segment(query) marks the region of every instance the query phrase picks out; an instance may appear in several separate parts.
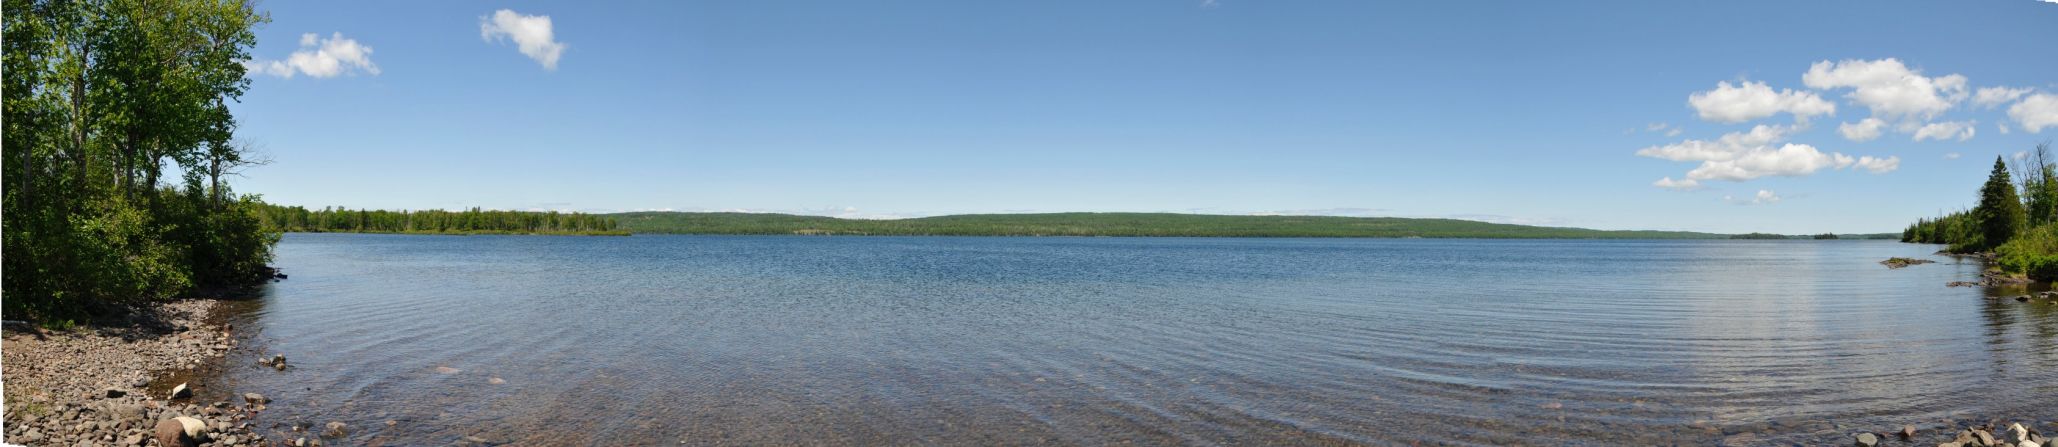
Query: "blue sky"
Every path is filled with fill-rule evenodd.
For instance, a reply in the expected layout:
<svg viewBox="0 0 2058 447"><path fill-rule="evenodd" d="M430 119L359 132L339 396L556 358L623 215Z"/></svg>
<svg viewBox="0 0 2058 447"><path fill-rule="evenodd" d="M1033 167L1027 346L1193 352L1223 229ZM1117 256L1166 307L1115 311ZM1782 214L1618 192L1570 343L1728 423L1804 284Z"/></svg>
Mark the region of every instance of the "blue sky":
<svg viewBox="0 0 2058 447"><path fill-rule="evenodd" d="M2031 0L1942 2L1454 2L1414 3L1199 1L551 2L265 2L273 21L259 30L250 90L236 107L240 137L267 151L275 163L250 170L237 188L276 203L385 209L742 210L873 217L999 212L1158 211L1229 214L1272 213L1439 217L1598 228L1798 232L1894 232L1915 218L1970 205L1994 158L2058 136L2058 4Z"/></svg>

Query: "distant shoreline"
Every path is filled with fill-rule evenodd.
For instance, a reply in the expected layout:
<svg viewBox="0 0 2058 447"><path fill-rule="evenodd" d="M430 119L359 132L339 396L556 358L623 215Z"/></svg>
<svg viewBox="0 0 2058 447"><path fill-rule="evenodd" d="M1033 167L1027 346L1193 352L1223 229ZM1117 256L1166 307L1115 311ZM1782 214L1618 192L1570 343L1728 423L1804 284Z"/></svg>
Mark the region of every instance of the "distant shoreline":
<svg viewBox="0 0 2058 447"><path fill-rule="evenodd" d="M1448 238L1501 239L1728 239L1744 236L1767 238L1762 232L1745 235L1680 231L1634 230L1602 230L1495 223L1453 219L1379 217L1214 215L1170 213L1104 213L972 214L886 220L849 219L785 214L717 212L633 212L597 215L619 222L619 229L636 234L940 236L1217 237L1312 238ZM1845 238L1899 239L1898 233L1852 234ZM1784 239L1812 239L1823 235L1797 235Z"/></svg>

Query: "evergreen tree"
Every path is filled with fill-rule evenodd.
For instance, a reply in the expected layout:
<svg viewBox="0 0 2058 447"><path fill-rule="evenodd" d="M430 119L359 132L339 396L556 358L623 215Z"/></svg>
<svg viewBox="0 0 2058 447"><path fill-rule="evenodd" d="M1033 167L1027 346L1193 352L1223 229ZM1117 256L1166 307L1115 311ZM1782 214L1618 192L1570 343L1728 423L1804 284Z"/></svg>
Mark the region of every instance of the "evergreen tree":
<svg viewBox="0 0 2058 447"><path fill-rule="evenodd" d="M1978 220L1981 239L1977 246L1982 249L1989 249L2000 246L2013 236L2023 225L2026 218L2022 203L2010 178L2009 170L2004 158L1998 157L1989 178L1981 190L1979 205L1973 210Z"/></svg>

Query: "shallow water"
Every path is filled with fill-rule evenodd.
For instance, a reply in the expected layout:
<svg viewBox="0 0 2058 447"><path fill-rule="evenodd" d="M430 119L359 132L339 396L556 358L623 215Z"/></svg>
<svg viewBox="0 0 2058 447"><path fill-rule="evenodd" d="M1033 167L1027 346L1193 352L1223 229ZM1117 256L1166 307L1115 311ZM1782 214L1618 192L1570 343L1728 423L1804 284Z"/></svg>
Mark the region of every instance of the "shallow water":
<svg viewBox="0 0 2058 447"><path fill-rule="evenodd" d="M285 353L295 367L283 372L255 366L256 352L238 353L220 379L234 392L259 391L276 402L257 421L280 434L292 423L349 422L351 443L398 445L445 444L470 436L524 444L1025 444L1194 443L1708 444L1726 439L1818 443L1856 432L1992 417L2058 417L2058 305L1981 299L1998 291L1944 286L1976 276L1979 265L1928 255L1938 247L1881 241L1683 241L636 236L632 237L431 236L291 234L279 245L276 263L292 276L244 306L238 327L260 351ZM1896 255L1940 261L1891 271L1876 262Z"/></svg>

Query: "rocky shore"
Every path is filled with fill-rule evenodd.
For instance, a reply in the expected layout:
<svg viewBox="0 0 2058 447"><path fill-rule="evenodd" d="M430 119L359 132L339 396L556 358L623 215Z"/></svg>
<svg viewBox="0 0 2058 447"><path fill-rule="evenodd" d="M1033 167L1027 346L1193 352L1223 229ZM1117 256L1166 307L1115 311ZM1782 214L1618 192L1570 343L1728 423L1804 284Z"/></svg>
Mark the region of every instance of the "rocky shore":
<svg viewBox="0 0 2058 447"><path fill-rule="evenodd" d="M291 444L259 435L247 421L265 406L267 398L253 394L236 402L195 400L193 386L178 380L175 373L218 363L236 344L228 324L209 321L219 302L214 300L184 300L138 308L122 322L63 331L47 331L10 325L4 337L5 409L5 443L35 446L246 446Z"/></svg>

